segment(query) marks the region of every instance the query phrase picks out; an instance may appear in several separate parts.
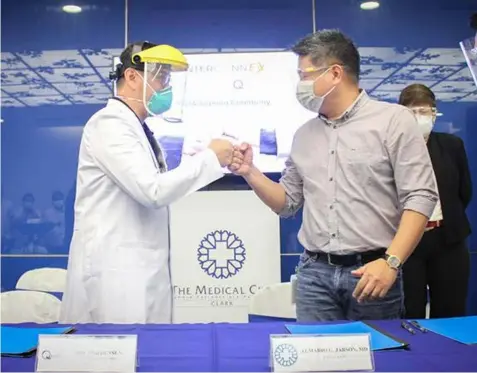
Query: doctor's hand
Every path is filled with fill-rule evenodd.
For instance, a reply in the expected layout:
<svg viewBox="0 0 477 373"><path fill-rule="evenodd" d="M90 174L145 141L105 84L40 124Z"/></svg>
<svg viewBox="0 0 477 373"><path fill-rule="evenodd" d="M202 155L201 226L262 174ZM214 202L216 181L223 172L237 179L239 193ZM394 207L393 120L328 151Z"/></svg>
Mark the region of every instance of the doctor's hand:
<svg viewBox="0 0 477 373"><path fill-rule="evenodd" d="M384 259L378 259L368 263L356 270L352 271L352 275L360 278L360 279L353 293L353 297L360 303L361 303L367 300L373 300L385 297L388 291L396 280L398 272L397 270L390 267Z"/></svg>
<svg viewBox="0 0 477 373"><path fill-rule="evenodd" d="M236 175L247 176L250 172L252 168L253 164L253 150L251 145L247 143L242 143L241 145L235 146L234 153L234 158L232 162L229 167L229 170Z"/></svg>
<svg viewBox="0 0 477 373"><path fill-rule="evenodd" d="M232 161L234 153L234 147L230 141L222 139L212 139L208 146L216 155L221 166L225 167L230 165Z"/></svg>

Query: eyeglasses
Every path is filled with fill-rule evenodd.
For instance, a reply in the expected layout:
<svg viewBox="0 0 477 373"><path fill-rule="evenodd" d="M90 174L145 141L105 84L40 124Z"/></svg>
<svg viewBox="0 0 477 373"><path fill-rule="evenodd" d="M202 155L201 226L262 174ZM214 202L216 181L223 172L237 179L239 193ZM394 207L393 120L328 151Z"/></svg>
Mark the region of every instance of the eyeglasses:
<svg viewBox="0 0 477 373"><path fill-rule="evenodd" d="M161 72L154 78L157 80L159 80L162 87L167 88L170 84L171 79L171 75L170 71L163 71L165 72Z"/></svg>
<svg viewBox="0 0 477 373"><path fill-rule="evenodd" d="M340 64L336 63L335 63L328 66L318 67L310 67L303 69L297 69L297 72L301 80L308 80L316 76L316 73L321 71L328 70L335 66L338 66L344 69L344 66Z"/></svg>
<svg viewBox="0 0 477 373"><path fill-rule="evenodd" d="M148 74L151 78L151 80L158 81L161 85L163 88L167 88L170 84L171 78L171 68L166 65L158 65L150 72L148 72Z"/></svg>
<svg viewBox="0 0 477 373"><path fill-rule="evenodd" d="M315 73L325 70L329 68L327 65L326 67L314 68L316 67L311 67L303 69L297 69L297 72L301 80L307 80L311 78L315 75Z"/></svg>
<svg viewBox="0 0 477 373"><path fill-rule="evenodd" d="M433 116L437 115L437 109L434 107L426 106L423 106L419 107L413 107L409 108L413 111L414 114L419 115L426 115L428 116L435 115Z"/></svg>

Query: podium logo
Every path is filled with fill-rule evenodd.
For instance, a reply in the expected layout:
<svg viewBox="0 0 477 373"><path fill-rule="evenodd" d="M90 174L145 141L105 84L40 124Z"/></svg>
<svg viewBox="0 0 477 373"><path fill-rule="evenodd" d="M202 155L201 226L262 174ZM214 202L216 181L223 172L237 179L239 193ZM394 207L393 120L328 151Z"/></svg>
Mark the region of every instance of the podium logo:
<svg viewBox="0 0 477 373"><path fill-rule="evenodd" d="M276 347L274 353L274 357L276 362L280 365L284 367L289 367L293 365L297 362L298 358L298 353L294 346L287 344L281 344Z"/></svg>
<svg viewBox="0 0 477 373"><path fill-rule="evenodd" d="M198 250L198 261L203 271L208 275L216 279L226 279L234 276L241 270L246 259L246 251L242 241L237 235L227 230L217 230L206 235L201 241Z"/></svg>

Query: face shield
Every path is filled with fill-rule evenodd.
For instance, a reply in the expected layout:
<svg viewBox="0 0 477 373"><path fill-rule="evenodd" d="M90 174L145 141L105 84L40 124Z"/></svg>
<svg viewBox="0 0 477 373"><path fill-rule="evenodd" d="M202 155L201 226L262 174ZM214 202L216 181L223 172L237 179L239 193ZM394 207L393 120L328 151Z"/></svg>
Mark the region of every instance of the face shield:
<svg viewBox="0 0 477 373"><path fill-rule="evenodd" d="M161 116L166 121L172 123L182 123L187 74L186 70L176 68L171 64L148 62L144 62L143 85L142 99L144 106L151 117Z"/></svg>

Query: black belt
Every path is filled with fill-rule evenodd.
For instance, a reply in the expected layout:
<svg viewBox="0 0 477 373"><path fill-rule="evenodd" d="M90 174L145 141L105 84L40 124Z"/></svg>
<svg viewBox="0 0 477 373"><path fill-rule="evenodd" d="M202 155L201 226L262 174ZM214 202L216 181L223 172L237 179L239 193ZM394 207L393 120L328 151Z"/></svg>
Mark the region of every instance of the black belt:
<svg viewBox="0 0 477 373"><path fill-rule="evenodd" d="M307 250L305 250L308 255L312 258L316 260L320 260L326 262L331 265L338 266L342 266L346 267L365 264L384 257L387 249L382 248L376 250L359 253L355 254L343 255L330 254L322 252L314 252Z"/></svg>

